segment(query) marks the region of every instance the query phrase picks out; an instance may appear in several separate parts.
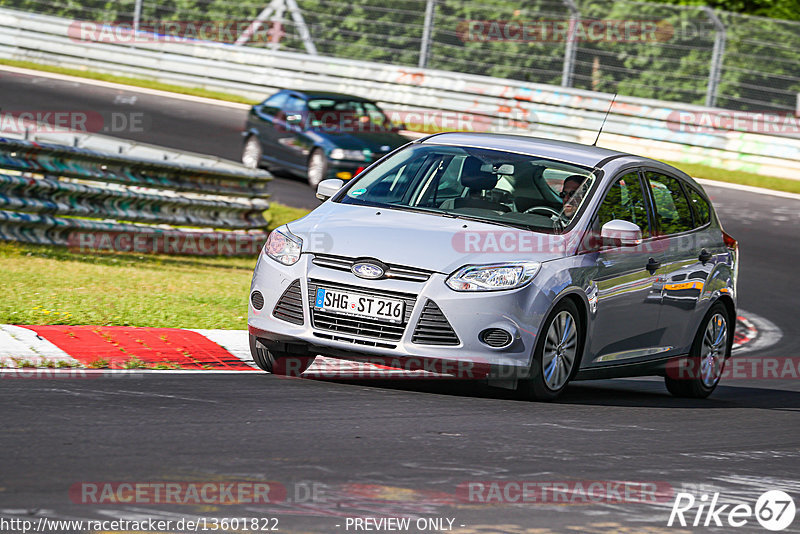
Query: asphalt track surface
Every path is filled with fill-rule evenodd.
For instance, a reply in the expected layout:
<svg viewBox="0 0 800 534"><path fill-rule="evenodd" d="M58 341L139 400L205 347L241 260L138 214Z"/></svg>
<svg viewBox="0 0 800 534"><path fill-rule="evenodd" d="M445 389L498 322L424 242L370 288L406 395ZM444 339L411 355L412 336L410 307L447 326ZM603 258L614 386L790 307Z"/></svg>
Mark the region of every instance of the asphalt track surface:
<svg viewBox="0 0 800 534"><path fill-rule="evenodd" d="M86 519L278 518L280 532L356 532L345 516L450 518L456 532L766 532L752 517L744 528L667 527L672 498L653 504L607 500L590 504L544 503L483 503L465 498L457 489L474 481L595 481L624 480L654 482L699 496L719 491L721 503L753 503L765 489L784 489L800 504L800 380L730 380L721 384L710 399L699 401L670 398L660 379L623 379L575 383L557 403L520 402L505 392L468 382L410 381L345 381L289 379L262 374L213 375L154 373L111 379L0 380L0 451L0 518ZM795 357L799 356L797 272L800 261L800 201L707 186L727 231L741 242L740 307L775 324L781 332L770 335L778 342L746 353L746 357ZM141 111L148 115L149 131L118 136L236 159L244 113L240 111L49 79L0 73L0 106L4 111L49 110ZM275 482L287 491L287 500L266 504L221 505L126 503L82 504L69 496L76 483L101 482ZM273 183L273 198L290 205L314 207L313 194L302 181L279 177ZM784 532L800 532L800 517ZM306 498L310 486L317 489L317 498Z"/></svg>

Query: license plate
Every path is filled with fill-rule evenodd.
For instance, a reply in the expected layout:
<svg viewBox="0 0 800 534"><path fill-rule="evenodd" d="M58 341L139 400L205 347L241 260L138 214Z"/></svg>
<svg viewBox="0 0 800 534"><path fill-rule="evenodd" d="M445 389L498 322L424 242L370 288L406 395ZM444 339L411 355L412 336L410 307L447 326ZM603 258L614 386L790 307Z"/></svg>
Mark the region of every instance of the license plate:
<svg viewBox="0 0 800 534"><path fill-rule="evenodd" d="M323 288L317 288L315 300L315 309L328 312L344 314L383 320L398 323L403 321L405 301L398 299L386 298Z"/></svg>

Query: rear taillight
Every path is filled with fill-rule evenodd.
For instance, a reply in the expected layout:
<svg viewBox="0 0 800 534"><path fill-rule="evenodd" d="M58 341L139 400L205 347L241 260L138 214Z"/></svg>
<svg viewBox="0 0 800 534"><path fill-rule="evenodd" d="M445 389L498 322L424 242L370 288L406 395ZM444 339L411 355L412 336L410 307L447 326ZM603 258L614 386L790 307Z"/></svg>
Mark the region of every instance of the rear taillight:
<svg viewBox="0 0 800 534"><path fill-rule="evenodd" d="M732 250L737 250L738 246L738 241L724 231L722 233L724 242L727 248L731 249Z"/></svg>
<svg viewBox="0 0 800 534"><path fill-rule="evenodd" d="M361 166L357 168L354 174L354 176L360 174L364 169L365 171L365 167Z"/></svg>

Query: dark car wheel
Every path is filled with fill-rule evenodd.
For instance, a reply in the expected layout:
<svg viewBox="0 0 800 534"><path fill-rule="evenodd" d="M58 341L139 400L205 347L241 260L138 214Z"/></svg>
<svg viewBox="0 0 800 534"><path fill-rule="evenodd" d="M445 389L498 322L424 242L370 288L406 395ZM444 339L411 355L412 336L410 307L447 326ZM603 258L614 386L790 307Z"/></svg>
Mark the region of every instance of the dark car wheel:
<svg viewBox="0 0 800 534"><path fill-rule="evenodd" d="M313 188L316 188L321 181L327 178L329 164L327 158L321 149L315 149L311 154L308 160L307 176L309 185Z"/></svg>
<svg viewBox="0 0 800 534"><path fill-rule="evenodd" d="M688 357L672 361L668 366L665 381L666 386L671 394L678 397L701 398L706 398L712 393L718 384L724 369L725 364L730 355L732 334L728 311L722 303L717 302L711 308L704 318L696 335Z"/></svg>
<svg viewBox="0 0 800 534"><path fill-rule="evenodd" d="M249 340L251 354L258 367L267 372L278 375L289 376L298 376L310 367L314 361L316 357L304 357L278 353L270 351L258 342L255 336L250 333Z"/></svg>
<svg viewBox="0 0 800 534"><path fill-rule="evenodd" d="M258 169L261 163L262 154L263 154L260 141L255 135L251 135L247 139L244 145L242 153L242 162L245 167L253 169Z"/></svg>
<svg viewBox="0 0 800 534"><path fill-rule="evenodd" d="M583 327L575 304L569 300L562 300L550 313L544 323L541 332L545 334L538 336L534 352L530 373L530 378L520 381L518 389L522 396L529 399L547 401L557 398L563 391L576 372L581 360L583 345Z"/></svg>

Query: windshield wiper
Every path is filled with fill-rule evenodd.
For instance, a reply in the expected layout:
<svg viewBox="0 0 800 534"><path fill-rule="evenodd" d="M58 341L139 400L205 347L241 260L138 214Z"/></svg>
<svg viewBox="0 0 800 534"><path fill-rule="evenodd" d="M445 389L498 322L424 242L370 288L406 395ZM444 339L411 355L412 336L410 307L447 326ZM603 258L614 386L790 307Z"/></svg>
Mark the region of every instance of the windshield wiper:
<svg viewBox="0 0 800 534"><path fill-rule="evenodd" d="M452 214L433 209L429 209L417 207L413 207L405 205L389 204L383 204L378 207L383 207L405 211L428 214L444 217L455 218Z"/></svg>
<svg viewBox="0 0 800 534"><path fill-rule="evenodd" d="M529 225L522 223L516 224L508 222L502 221L498 221L495 219L491 219L483 218L460 214L449 213L449 217L450 216L454 218L492 224L496 224L501 226L528 230L533 232L533 227Z"/></svg>

